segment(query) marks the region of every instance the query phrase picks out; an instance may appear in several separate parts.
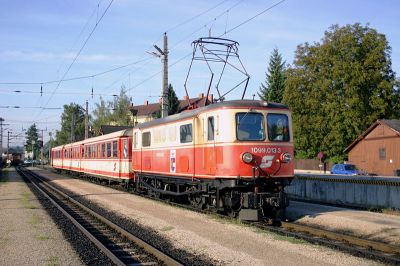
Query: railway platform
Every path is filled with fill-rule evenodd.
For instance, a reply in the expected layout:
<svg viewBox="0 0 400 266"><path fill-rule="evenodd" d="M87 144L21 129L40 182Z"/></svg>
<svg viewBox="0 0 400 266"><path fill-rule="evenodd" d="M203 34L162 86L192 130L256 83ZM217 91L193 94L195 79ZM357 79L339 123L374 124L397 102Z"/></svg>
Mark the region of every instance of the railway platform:
<svg viewBox="0 0 400 266"><path fill-rule="evenodd" d="M84 265L70 244L65 238L62 233L27 185L17 173L14 168L9 168L4 170L0 178L0 255L0 265Z"/></svg>

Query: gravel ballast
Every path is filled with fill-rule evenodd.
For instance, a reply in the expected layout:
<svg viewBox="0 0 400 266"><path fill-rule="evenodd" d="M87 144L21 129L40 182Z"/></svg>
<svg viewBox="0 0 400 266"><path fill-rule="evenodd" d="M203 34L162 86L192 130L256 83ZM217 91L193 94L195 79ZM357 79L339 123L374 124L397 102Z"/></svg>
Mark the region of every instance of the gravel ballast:
<svg viewBox="0 0 400 266"><path fill-rule="evenodd" d="M247 227L240 224L236 224L206 215L174 207L127 193L93 184L80 180L68 178L43 170L38 170L44 175L51 177L52 183L57 184L79 195L77 198L92 202L92 206L106 209L115 219L122 220L128 228L139 225L144 236L153 234L153 240L167 243L167 248L177 251L183 251L184 262L188 264L200 264L261 265L293 264L300 265L344 265L378 264L375 262L345 254L327 248L311 245L294 239L278 236L271 233L261 232L253 228Z"/></svg>
<svg viewBox="0 0 400 266"><path fill-rule="evenodd" d="M0 265L84 265L79 257L48 214L37 198L12 167L4 170L0 183L0 255Z"/></svg>

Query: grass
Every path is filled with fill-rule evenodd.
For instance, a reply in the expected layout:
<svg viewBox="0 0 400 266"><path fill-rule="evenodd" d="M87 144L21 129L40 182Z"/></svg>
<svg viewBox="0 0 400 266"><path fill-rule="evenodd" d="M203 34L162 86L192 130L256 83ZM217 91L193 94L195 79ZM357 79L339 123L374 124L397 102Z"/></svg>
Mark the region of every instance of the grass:
<svg viewBox="0 0 400 266"><path fill-rule="evenodd" d="M48 266L55 266L60 265L59 260L60 259L56 256L51 256L47 258L45 262L45 265Z"/></svg>
<svg viewBox="0 0 400 266"><path fill-rule="evenodd" d="M28 222L34 227L37 227L39 223L39 219L37 215L36 215L34 212Z"/></svg>
<svg viewBox="0 0 400 266"><path fill-rule="evenodd" d="M301 239L296 238L294 237L279 235L274 235L274 238L275 240L284 241L294 244L309 244L309 243Z"/></svg>
<svg viewBox="0 0 400 266"><path fill-rule="evenodd" d="M32 205L31 204L30 199L31 193L27 192L25 192L21 194L21 201L24 208L30 209L34 209L36 208Z"/></svg>
<svg viewBox="0 0 400 266"><path fill-rule="evenodd" d="M48 240L51 238L49 236L43 235L39 235L35 237L37 238L36 239L44 241L44 240Z"/></svg>
<svg viewBox="0 0 400 266"><path fill-rule="evenodd" d="M169 231L174 229L174 227L172 226L168 226L161 228L160 231L164 232Z"/></svg>

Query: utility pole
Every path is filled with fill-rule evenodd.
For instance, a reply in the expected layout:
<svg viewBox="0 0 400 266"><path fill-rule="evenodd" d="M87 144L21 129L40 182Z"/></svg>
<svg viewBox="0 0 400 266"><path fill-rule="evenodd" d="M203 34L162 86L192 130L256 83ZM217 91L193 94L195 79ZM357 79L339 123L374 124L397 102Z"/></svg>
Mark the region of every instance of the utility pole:
<svg viewBox="0 0 400 266"><path fill-rule="evenodd" d="M0 157L2 157L1 156L3 152L3 125L4 119L0 117ZM1 162L1 158L0 158L0 162Z"/></svg>
<svg viewBox="0 0 400 266"><path fill-rule="evenodd" d="M41 162L43 165L44 153L43 155L44 149L44 136L43 132L46 131L47 133L47 126L45 130L41 129L41 148L40 146L41 150Z"/></svg>
<svg viewBox="0 0 400 266"><path fill-rule="evenodd" d="M88 101L86 100L85 116L85 139L88 139L88 130L89 124L88 109Z"/></svg>
<svg viewBox="0 0 400 266"><path fill-rule="evenodd" d="M168 115L168 42L166 33L164 33L163 50L164 48L163 54L162 52L163 58L162 56L163 68L163 81L162 106L162 117L167 117Z"/></svg>
<svg viewBox="0 0 400 266"><path fill-rule="evenodd" d="M51 146L52 142L52 133L50 130L49 135L49 139L50 137L49 144L49 148L48 161L50 165L51 163L51 154L52 144Z"/></svg>
<svg viewBox="0 0 400 266"><path fill-rule="evenodd" d="M9 147L10 137L10 133L13 133L8 130L7 133L7 159L8 161L9 153Z"/></svg>
<svg viewBox="0 0 400 266"><path fill-rule="evenodd" d="M156 45L154 45L154 48L159 52L157 53L155 52L149 53L157 57L161 58L161 62L163 63L163 70L162 85L161 112L161 117L167 117L168 115L168 42L167 35L168 34L164 33L163 46L163 50L162 50Z"/></svg>

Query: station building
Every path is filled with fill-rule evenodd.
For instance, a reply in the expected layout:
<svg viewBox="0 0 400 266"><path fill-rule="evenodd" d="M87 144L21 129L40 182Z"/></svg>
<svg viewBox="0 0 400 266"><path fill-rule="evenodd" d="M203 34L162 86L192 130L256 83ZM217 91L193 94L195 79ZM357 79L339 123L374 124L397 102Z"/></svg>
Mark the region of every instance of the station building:
<svg viewBox="0 0 400 266"><path fill-rule="evenodd" d="M345 149L345 151L348 155L349 163L355 164L361 169L365 170L369 173L372 174L388 176L400 176L400 120L391 120L381 119L383 120L378 120L373 124Z"/></svg>

